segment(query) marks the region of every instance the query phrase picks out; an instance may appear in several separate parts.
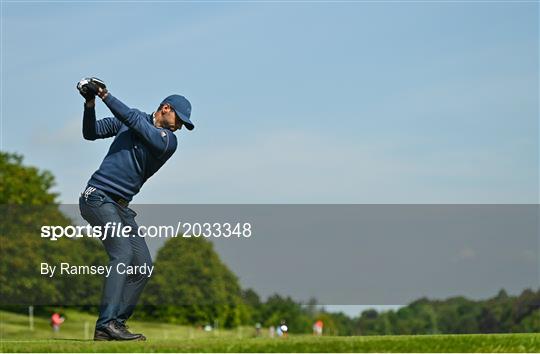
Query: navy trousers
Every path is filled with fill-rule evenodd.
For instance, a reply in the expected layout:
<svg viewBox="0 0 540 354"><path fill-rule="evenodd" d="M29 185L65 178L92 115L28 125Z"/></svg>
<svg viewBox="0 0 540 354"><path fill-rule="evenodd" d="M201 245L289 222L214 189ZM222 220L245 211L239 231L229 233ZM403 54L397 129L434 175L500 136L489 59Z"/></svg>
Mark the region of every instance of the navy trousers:
<svg viewBox="0 0 540 354"><path fill-rule="evenodd" d="M104 227L108 222L130 226L134 237L111 237L109 233L102 242L109 257L109 265L111 269L110 276L105 278L98 319L96 325L96 329L100 329L111 320L116 320L123 323L131 316L144 287L149 279L147 275L138 274L128 275L117 272L117 265L121 263L127 265L145 265L152 267L152 260L145 239L137 234L138 226L134 219L137 214L131 209L120 205L104 192L91 187L85 190L79 199L79 206L82 217L91 225Z"/></svg>

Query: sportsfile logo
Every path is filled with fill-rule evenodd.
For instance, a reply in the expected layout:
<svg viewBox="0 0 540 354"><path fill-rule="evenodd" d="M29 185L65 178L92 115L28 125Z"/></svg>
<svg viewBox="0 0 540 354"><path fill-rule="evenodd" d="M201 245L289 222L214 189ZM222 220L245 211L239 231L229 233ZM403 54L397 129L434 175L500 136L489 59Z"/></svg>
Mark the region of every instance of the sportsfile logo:
<svg viewBox="0 0 540 354"><path fill-rule="evenodd" d="M98 238L104 240L108 237L129 237L133 235L131 226L127 225L122 225L122 223L109 222L103 226L92 226L88 224L84 226L76 225L78 226L56 226L46 225L41 227L41 237L50 239L51 241L55 241L62 237L73 238L80 238L85 237Z"/></svg>

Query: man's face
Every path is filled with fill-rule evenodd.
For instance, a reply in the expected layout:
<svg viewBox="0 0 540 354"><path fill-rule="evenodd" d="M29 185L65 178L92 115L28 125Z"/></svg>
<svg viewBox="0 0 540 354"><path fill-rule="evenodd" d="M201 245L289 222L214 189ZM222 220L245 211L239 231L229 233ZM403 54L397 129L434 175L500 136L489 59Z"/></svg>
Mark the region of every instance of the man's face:
<svg viewBox="0 0 540 354"><path fill-rule="evenodd" d="M162 107L161 113L162 117L161 122L161 126L174 132L174 131L179 130L183 126L183 122L177 116L174 110L170 105L166 104Z"/></svg>

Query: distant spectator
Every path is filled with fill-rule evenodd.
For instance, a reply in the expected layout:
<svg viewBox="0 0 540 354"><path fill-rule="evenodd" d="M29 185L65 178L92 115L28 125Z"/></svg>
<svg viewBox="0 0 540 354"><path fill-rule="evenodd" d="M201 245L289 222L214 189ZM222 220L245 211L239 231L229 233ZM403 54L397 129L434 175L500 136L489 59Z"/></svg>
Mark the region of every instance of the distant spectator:
<svg viewBox="0 0 540 354"><path fill-rule="evenodd" d="M318 320L314 323L313 328L313 334L317 336L321 336L323 331L323 322L322 320Z"/></svg>
<svg viewBox="0 0 540 354"><path fill-rule="evenodd" d="M281 326L276 326L276 333L278 337L284 336L283 335L283 333L280 327Z"/></svg>
<svg viewBox="0 0 540 354"><path fill-rule="evenodd" d="M282 334L279 336L283 335L281 336L287 337L288 335L288 327L285 320L282 320L280 325L279 328L279 329Z"/></svg>
<svg viewBox="0 0 540 354"><path fill-rule="evenodd" d="M261 327L262 329L261 323L257 322L255 326L256 332L256 336L259 337L261 336Z"/></svg>
<svg viewBox="0 0 540 354"><path fill-rule="evenodd" d="M50 323L52 328L55 333L59 332L60 328L60 326L64 321L65 319L58 313L56 312L52 314Z"/></svg>
<svg viewBox="0 0 540 354"><path fill-rule="evenodd" d="M274 338L276 333L275 332L275 328L274 326L270 326L269 329L269 336L270 338Z"/></svg>

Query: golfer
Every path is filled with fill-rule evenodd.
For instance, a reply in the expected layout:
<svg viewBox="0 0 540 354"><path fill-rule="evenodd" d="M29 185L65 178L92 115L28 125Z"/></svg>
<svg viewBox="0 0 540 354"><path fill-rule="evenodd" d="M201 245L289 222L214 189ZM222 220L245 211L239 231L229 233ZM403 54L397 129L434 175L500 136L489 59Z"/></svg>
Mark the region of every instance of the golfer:
<svg viewBox="0 0 540 354"><path fill-rule="evenodd" d="M103 227L108 223L125 226L130 226L133 233L132 237L107 236L102 242L109 257L109 264L112 270L110 276L106 277L93 340L145 340L144 335L131 333L127 328L126 322L130 317L148 279L148 275L138 274L126 275L116 271L118 264L123 263L127 265L152 267L152 260L144 238L137 234L138 227L134 219L137 214L127 206L143 185L173 154L177 147L177 139L173 133L185 126L189 131L195 127L190 119L191 103L181 95L172 95L165 98L154 113L149 114L130 108L109 93L104 82L96 78L88 78L80 81L76 87L85 99L83 121L83 135L86 140L93 140L114 137L109 150L98 170L92 175L79 199L80 213L90 225ZM114 116L95 121L95 96L102 99Z"/></svg>

